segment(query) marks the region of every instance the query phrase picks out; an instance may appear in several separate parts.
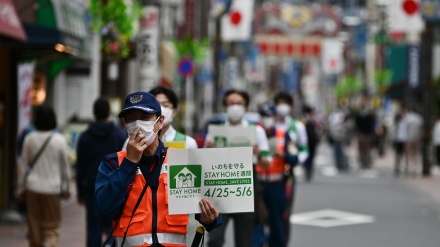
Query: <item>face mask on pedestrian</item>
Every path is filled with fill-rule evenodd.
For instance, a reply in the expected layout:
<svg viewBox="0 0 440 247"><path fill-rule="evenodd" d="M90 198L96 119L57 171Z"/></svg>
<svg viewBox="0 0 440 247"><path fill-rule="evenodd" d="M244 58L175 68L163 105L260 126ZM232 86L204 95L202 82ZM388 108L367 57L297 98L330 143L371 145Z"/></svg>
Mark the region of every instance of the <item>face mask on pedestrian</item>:
<svg viewBox="0 0 440 247"><path fill-rule="evenodd" d="M284 117L284 116L288 116L290 113L291 109L289 105L287 104L281 103L283 104L280 104L276 106L276 110L277 114Z"/></svg>
<svg viewBox="0 0 440 247"><path fill-rule="evenodd" d="M274 119L271 117L263 117L262 120L262 124L265 129L269 129L273 127L275 123Z"/></svg>
<svg viewBox="0 0 440 247"><path fill-rule="evenodd" d="M156 132L154 132L154 126L159 119L161 117L159 117L154 121L149 121L137 120L128 124L126 124L126 128L129 136L134 132L137 127L140 127L140 131L137 133L141 134L142 133L146 135L145 140L146 138L146 144L147 146L151 144L154 140L159 130Z"/></svg>
<svg viewBox="0 0 440 247"><path fill-rule="evenodd" d="M245 108L243 105L235 104L227 107L226 112L228 119L234 122L236 122L238 121L244 116L245 112Z"/></svg>
<svg viewBox="0 0 440 247"><path fill-rule="evenodd" d="M170 124L172 122L173 118L173 109L166 107L161 106L162 115L165 117L163 125L165 126Z"/></svg>

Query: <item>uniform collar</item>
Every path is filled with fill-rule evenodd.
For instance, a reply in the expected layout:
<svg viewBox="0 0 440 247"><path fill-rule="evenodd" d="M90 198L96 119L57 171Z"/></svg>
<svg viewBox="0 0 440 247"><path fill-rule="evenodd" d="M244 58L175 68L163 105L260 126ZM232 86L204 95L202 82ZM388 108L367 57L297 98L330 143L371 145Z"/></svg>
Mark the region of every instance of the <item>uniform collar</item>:
<svg viewBox="0 0 440 247"><path fill-rule="evenodd" d="M142 155L141 159L139 163L142 164L147 164L145 165L149 166L151 165L151 161L153 161L153 157L156 158L160 158L162 150L164 147L164 146L163 142L159 139L158 138L159 143L158 148L156 150L155 154L152 156L150 156L146 157Z"/></svg>
<svg viewBox="0 0 440 247"><path fill-rule="evenodd" d="M161 139L166 142L169 141L173 141L176 134L176 131L170 123L170 125L168 129L163 135Z"/></svg>

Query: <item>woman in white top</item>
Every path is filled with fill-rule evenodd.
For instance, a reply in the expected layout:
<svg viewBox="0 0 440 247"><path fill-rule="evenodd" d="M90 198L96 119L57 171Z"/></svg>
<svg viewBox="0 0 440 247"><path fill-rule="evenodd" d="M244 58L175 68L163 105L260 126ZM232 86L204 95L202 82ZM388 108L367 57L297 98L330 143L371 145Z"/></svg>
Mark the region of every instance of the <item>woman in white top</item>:
<svg viewBox="0 0 440 247"><path fill-rule="evenodd" d="M69 188L70 173L67 157L67 141L63 135L53 130L56 129L56 117L53 109L45 106L37 106L34 112L35 115L34 122L36 130L26 136L23 146L22 157L19 166L19 174L17 191L20 200L26 200L27 204L27 220L29 232L29 246L34 247L39 247L43 246L52 247L57 246L59 235L58 231L61 221L61 198L66 199L70 197ZM29 164L33 162L38 153L41 153L30 169ZM47 143L43 150L42 148L45 143Z"/></svg>

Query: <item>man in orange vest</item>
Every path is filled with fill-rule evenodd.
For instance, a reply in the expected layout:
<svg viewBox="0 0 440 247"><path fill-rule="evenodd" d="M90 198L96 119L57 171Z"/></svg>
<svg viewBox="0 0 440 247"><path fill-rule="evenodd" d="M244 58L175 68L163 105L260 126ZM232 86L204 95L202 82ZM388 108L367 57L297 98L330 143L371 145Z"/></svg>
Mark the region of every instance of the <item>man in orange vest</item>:
<svg viewBox="0 0 440 247"><path fill-rule="evenodd" d="M264 188L265 200L269 213L269 226L270 230L269 241L269 247L278 247L286 246L289 238L289 217L291 212L294 199L295 177L293 173L293 169L297 164L305 161L308 155L307 144L307 135L305 125L291 117L291 111L293 104L293 99L289 93L284 92L280 92L275 95L273 104L263 105L260 113L263 117L263 121L269 140L269 144L272 144L272 160L268 168L257 164L257 174L260 181ZM268 122L267 119L273 119Z"/></svg>
<svg viewBox="0 0 440 247"><path fill-rule="evenodd" d="M124 118L129 138L127 149L116 153L107 155L100 165L96 181L95 192L95 205L102 214L116 216L114 221L112 234L117 246L159 246L186 247L185 237L187 232L188 215L168 215L167 172L167 150L162 142L157 136L163 127L164 117L161 112L161 107L154 95L144 92L136 92L128 95L125 100L125 105L118 117ZM202 199L199 204L202 214L196 214L196 218L209 232L221 224L221 217L218 212L209 201Z"/></svg>

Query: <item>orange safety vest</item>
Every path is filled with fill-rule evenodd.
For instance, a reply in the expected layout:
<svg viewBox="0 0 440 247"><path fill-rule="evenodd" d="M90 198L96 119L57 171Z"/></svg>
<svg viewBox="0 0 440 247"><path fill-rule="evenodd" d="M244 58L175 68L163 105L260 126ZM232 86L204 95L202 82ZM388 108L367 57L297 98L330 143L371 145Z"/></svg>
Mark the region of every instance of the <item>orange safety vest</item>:
<svg viewBox="0 0 440 247"><path fill-rule="evenodd" d="M256 165L257 176L260 181L265 182L275 182L280 181L283 179L285 168L285 162L283 157L274 156L268 168L264 167L259 164ZM281 128L275 128L275 138L276 150L284 152L285 144L285 139L286 131Z"/></svg>
<svg viewBox="0 0 440 247"><path fill-rule="evenodd" d="M168 215L168 178L166 170L166 166L168 160L166 155L159 179L159 185L157 191L157 236L160 243L168 247L186 247L186 237L188 221L188 214L174 215ZM152 222L153 218L152 195L151 187L148 187L131 221L123 247L130 246L134 247L149 246L153 243L152 236ZM139 169L135 177L119 222L115 227L113 234L116 240L116 245L120 247L125 232L127 228L135 206L146 183L144 178ZM126 150L117 153L118 157L118 163L120 166L126 155Z"/></svg>

